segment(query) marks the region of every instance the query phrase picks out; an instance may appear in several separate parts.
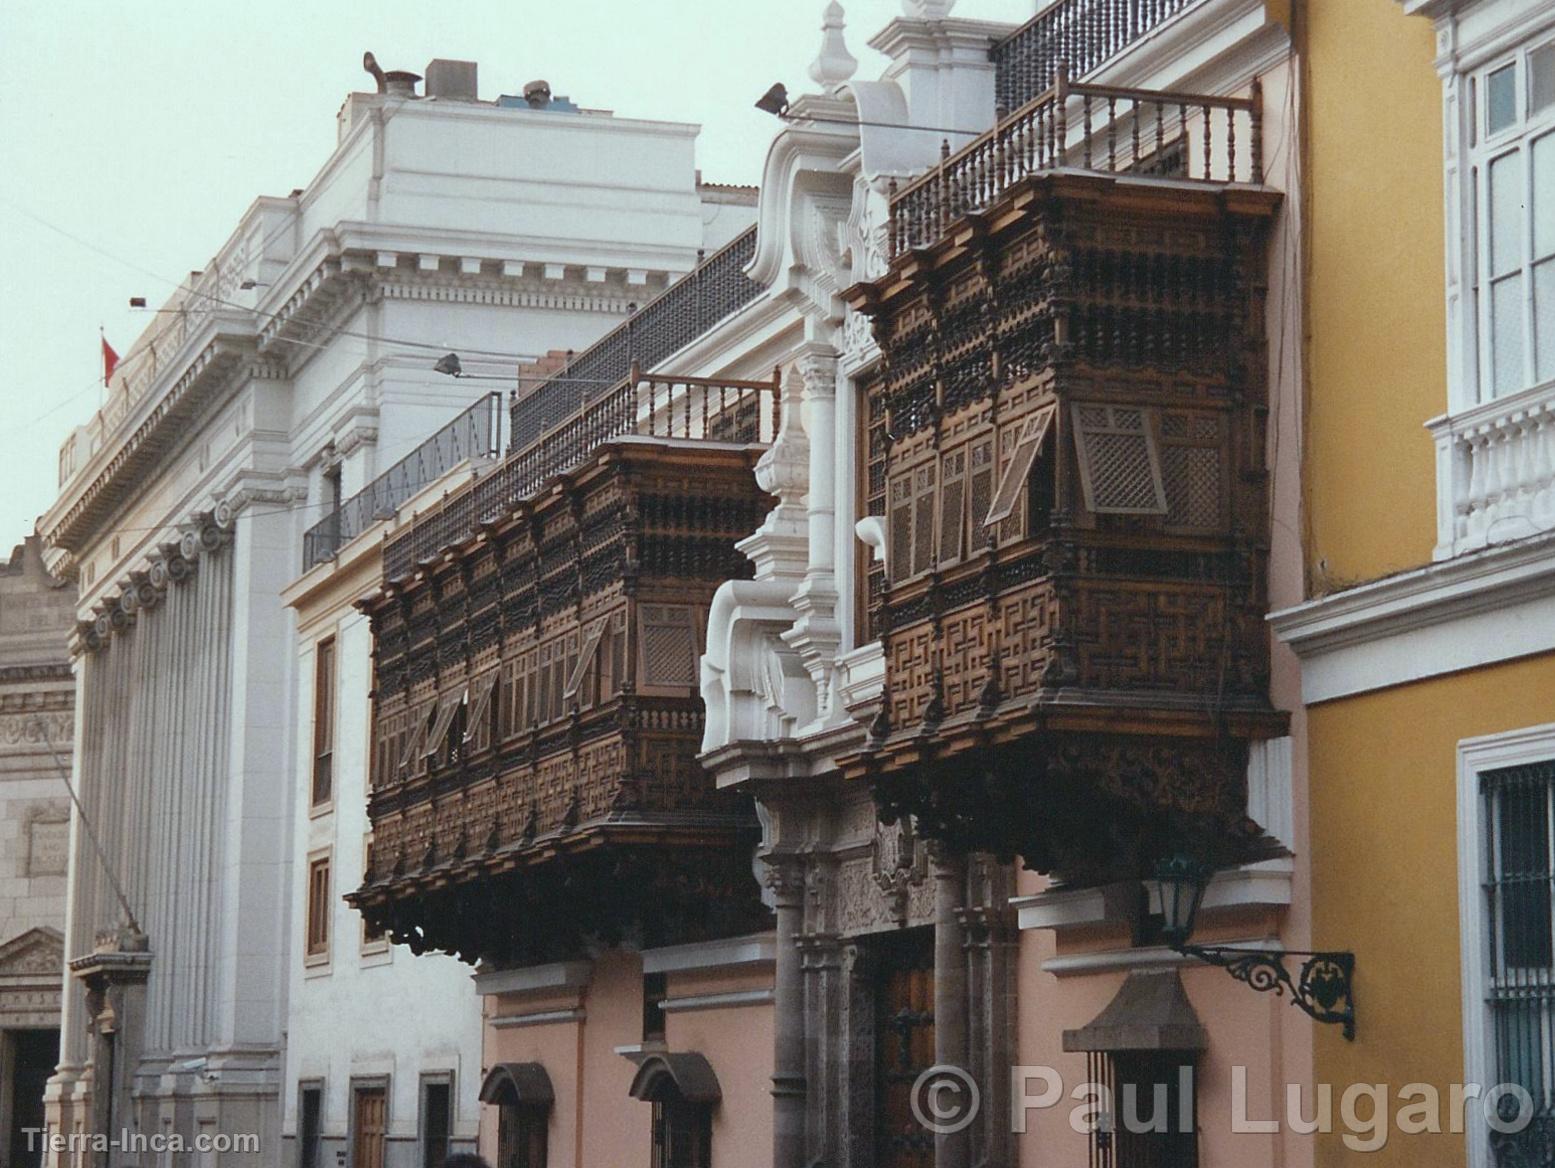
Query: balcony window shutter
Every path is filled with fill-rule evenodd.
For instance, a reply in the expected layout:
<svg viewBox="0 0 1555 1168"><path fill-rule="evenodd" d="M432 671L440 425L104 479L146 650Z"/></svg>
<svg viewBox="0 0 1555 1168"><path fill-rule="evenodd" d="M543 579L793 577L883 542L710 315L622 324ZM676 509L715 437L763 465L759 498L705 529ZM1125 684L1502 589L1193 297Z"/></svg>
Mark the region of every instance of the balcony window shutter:
<svg viewBox="0 0 1555 1168"><path fill-rule="evenodd" d="M972 444L969 451L970 515L974 517L986 516L991 506L994 493L994 447L991 439L985 439ZM985 522L972 531L972 540L977 547L986 545L991 535Z"/></svg>
<svg viewBox="0 0 1555 1168"><path fill-rule="evenodd" d="M424 756L422 746L425 741L429 723L437 708L436 700L432 699L413 709L410 715L410 733L399 763L400 770L416 770L419 762Z"/></svg>
<svg viewBox="0 0 1555 1168"><path fill-rule="evenodd" d="M964 446L944 456L942 460L938 562L942 566L952 564L962 559L966 486L967 451Z"/></svg>
<svg viewBox="0 0 1555 1168"><path fill-rule="evenodd" d="M934 518L936 467L931 464L917 468L914 473L913 544L912 571L915 576L931 570L934 545Z"/></svg>
<svg viewBox="0 0 1555 1168"><path fill-rule="evenodd" d="M1049 434L1057 407L1049 406L1040 410L1027 420L983 522L984 528L993 528L1011 516L1022 498L1033 466Z"/></svg>
<svg viewBox="0 0 1555 1168"><path fill-rule="evenodd" d="M487 715L498 674L496 670L489 670L477 678L472 684L470 691L469 708L462 739L466 744L479 737L476 748L479 749L485 745L485 735L480 733L488 724Z"/></svg>
<svg viewBox="0 0 1555 1168"><path fill-rule="evenodd" d="M1225 525L1223 450L1222 425L1217 415L1203 412L1167 411L1160 415L1161 453L1168 509L1167 526L1202 530L1221 530Z"/></svg>
<svg viewBox="0 0 1555 1168"><path fill-rule="evenodd" d="M890 490L890 524L887 551L892 582L901 582L912 576L912 474L903 474L892 479Z"/></svg>
<svg viewBox="0 0 1555 1168"><path fill-rule="evenodd" d="M689 687L697 683L697 638L693 620L694 610L686 606L644 605L641 609L642 677L645 686Z"/></svg>
<svg viewBox="0 0 1555 1168"><path fill-rule="evenodd" d="M421 752L424 757L432 758L446 742L451 725L458 710L464 703L468 691L462 688L454 692L443 696L439 702L436 719L429 734L423 743Z"/></svg>
<svg viewBox="0 0 1555 1168"><path fill-rule="evenodd" d="M1168 510L1155 431L1154 411L1143 407L1116 406L1077 403L1072 407L1082 490L1087 508L1096 514L1166 514Z"/></svg>
<svg viewBox="0 0 1555 1168"><path fill-rule="evenodd" d="M567 679L563 694L564 699L570 701L576 697L585 677L594 663L600 642L608 624L605 620L599 620L585 636L575 663Z"/></svg>

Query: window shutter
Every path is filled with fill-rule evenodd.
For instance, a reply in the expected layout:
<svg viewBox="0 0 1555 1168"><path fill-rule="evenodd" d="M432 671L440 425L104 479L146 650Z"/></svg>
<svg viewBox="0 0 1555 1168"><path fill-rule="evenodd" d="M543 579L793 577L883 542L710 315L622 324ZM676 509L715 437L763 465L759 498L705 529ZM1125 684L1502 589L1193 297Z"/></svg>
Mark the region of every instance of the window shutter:
<svg viewBox="0 0 1555 1168"><path fill-rule="evenodd" d="M888 548L889 570L893 582L901 583L912 575L912 477L910 473L894 477L891 481Z"/></svg>
<svg viewBox="0 0 1555 1168"><path fill-rule="evenodd" d="M450 727L458 710L464 703L468 691L462 688L442 697L439 703L436 719L429 734L422 745L422 755L430 759L445 745Z"/></svg>
<svg viewBox="0 0 1555 1168"><path fill-rule="evenodd" d="M424 755L422 749L430 721L436 709L436 699L432 699L413 709L410 715L410 733L399 763L400 769L415 771Z"/></svg>
<svg viewBox="0 0 1555 1168"><path fill-rule="evenodd" d="M1010 462L1001 479L983 523L984 528L994 528L1013 514L1025 491L1033 465L1047 439L1057 408L1047 405L1026 421Z"/></svg>
<svg viewBox="0 0 1555 1168"><path fill-rule="evenodd" d="M644 686L681 687L695 686L697 679L697 638L693 619L695 610L685 606L643 605L641 611L642 678Z"/></svg>
<svg viewBox="0 0 1555 1168"><path fill-rule="evenodd" d="M489 670L474 681L470 689L469 709L462 740L467 743L478 738L477 749L484 747L486 735L482 732L488 728L487 715L498 674L496 670Z"/></svg>
<svg viewBox="0 0 1555 1168"><path fill-rule="evenodd" d="M959 561L964 553L963 545L967 457L967 447L962 447L944 456L942 460L940 502L938 565L943 566Z"/></svg>
<svg viewBox="0 0 1555 1168"><path fill-rule="evenodd" d="M1076 404L1072 406L1082 489L1087 508L1097 514L1167 514L1167 507L1152 409L1140 407Z"/></svg>
<svg viewBox="0 0 1555 1168"><path fill-rule="evenodd" d="M567 680L563 695L565 700L571 700L576 697L585 677L594 663L598 648L607 626L607 620L599 620L585 636L574 666Z"/></svg>
<svg viewBox="0 0 1555 1168"><path fill-rule="evenodd" d="M914 474L913 540L912 572L915 576L931 570L934 547L934 518L936 467L931 464L915 469Z"/></svg>
<svg viewBox="0 0 1555 1168"><path fill-rule="evenodd" d="M987 515L992 503L994 491L994 449L992 439L985 439L970 445L969 457L970 515L974 518ZM970 533L975 546L986 546L990 536L986 524L980 524Z"/></svg>

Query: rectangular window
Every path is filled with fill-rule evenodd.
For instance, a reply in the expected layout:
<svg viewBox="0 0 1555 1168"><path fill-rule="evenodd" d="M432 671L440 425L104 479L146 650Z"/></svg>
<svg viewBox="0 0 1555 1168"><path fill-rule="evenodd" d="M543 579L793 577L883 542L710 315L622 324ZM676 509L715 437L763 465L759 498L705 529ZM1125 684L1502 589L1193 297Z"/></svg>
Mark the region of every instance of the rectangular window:
<svg viewBox="0 0 1555 1168"><path fill-rule="evenodd" d="M327 958L329 951L331 902L330 859L326 855L310 861L307 888L306 937L305 955L309 960Z"/></svg>
<svg viewBox="0 0 1555 1168"><path fill-rule="evenodd" d="M369 924L364 917L362 928L362 949L376 951L387 947L387 936L382 928ZM363 849L364 858L362 880L364 884L375 877L375 856L373 840L370 834L364 838Z"/></svg>
<svg viewBox="0 0 1555 1168"><path fill-rule="evenodd" d="M1092 1164L1122 1167L1138 1165L1153 1168L1194 1168L1198 1163L1195 1114L1194 1059L1192 1052L1143 1050L1088 1053L1089 1082L1105 1089L1111 1107L1095 1118L1091 1131Z"/></svg>
<svg viewBox="0 0 1555 1168"><path fill-rule="evenodd" d="M315 649L313 759L311 793L311 805L316 807L329 802L332 797L332 760L335 734L336 642L332 637L319 641Z"/></svg>
<svg viewBox="0 0 1555 1168"><path fill-rule="evenodd" d="M644 973L643 978L643 994L642 1011L643 1015L642 1038L644 1042L661 1041L665 1038L665 1015L663 1003L667 995L667 979L665 973Z"/></svg>
<svg viewBox="0 0 1555 1168"><path fill-rule="evenodd" d="M498 1151L497 1168L546 1168L548 1152L548 1110L537 1106L502 1102L499 1106Z"/></svg>
<svg viewBox="0 0 1555 1168"><path fill-rule="evenodd" d="M442 1168L449 1152L452 1123L452 1084L448 1076L429 1076L422 1079L421 1132L421 1157L423 1168Z"/></svg>
<svg viewBox="0 0 1555 1168"><path fill-rule="evenodd" d="M1533 1099L1536 1118L1523 1137L1531 1142L1548 1135L1555 1120L1555 939L1555 771L1555 760L1486 770L1479 775L1483 817L1483 878L1488 964L1486 998L1490 1019L1487 1039L1492 1082L1521 1085ZM1492 1146L1510 1142L1500 1153L1515 1160L1517 1137L1493 1134Z"/></svg>
<svg viewBox="0 0 1555 1168"><path fill-rule="evenodd" d="M1474 88L1484 96L1470 115L1478 132L1471 153L1471 188L1466 197L1474 233L1473 308L1478 339L1480 398L1507 396L1555 377L1555 43L1547 42L1495 62L1478 76Z"/></svg>
<svg viewBox="0 0 1555 1168"><path fill-rule="evenodd" d="M321 1162L321 1146L323 1089L321 1084L303 1084L299 1088L297 1131L299 1148L298 1168L324 1168Z"/></svg>
<svg viewBox="0 0 1555 1168"><path fill-rule="evenodd" d="M698 612L687 605L642 605L640 611L640 639L641 649L640 676L643 687L687 689L696 686L698 666Z"/></svg>

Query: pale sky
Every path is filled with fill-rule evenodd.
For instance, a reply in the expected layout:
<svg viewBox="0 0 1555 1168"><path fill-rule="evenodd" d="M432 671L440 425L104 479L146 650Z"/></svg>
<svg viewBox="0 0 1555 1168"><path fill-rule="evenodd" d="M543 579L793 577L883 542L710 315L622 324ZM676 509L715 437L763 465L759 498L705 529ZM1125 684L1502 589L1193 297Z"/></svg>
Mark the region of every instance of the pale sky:
<svg viewBox="0 0 1555 1168"><path fill-rule="evenodd" d="M698 162L708 180L756 183L775 123L751 104L776 79L796 93L815 88L805 73L819 46L823 0L408 0L240 3L229 0L116 2L0 0L0 506L0 557L27 532L56 495L58 444L100 404L99 325L122 355L149 318L126 308L129 296L145 295L154 305L217 251L255 195L282 195L309 182L334 145L336 111L347 92L373 88L359 61L370 48L385 68L421 72L433 57L476 60L482 99L520 92L525 81L541 77L580 104L632 116L698 123ZM899 0L846 0L849 48L860 61L860 76L876 76L884 60L864 42L901 10ZM1036 0L960 0L955 16L1019 22L1036 10Z"/></svg>

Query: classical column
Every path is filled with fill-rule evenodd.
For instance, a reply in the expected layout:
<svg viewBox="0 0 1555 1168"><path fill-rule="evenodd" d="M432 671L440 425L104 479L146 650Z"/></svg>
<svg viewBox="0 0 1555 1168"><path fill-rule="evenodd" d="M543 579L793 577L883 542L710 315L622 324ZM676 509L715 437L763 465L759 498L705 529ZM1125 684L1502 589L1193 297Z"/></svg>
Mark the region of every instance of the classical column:
<svg viewBox="0 0 1555 1168"><path fill-rule="evenodd" d="M836 616L838 595L835 569L836 451L832 437L836 423L836 390L838 355L830 345L808 342L801 349L795 364L804 387L805 430L813 437L809 450L808 487L806 499L808 546L806 575L792 602L799 618L782 638L798 652L816 688L818 715L823 722L830 721L834 708L832 685L835 655L841 638Z"/></svg>
<svg viewBox="0 0 1555 1168"><path fill-rule="evenodd" d="M798 940L803 926L804 878L802 863L793 857L767 857L766 882L773 893L776 917L776 946L774 980L773 1141L773 1168L802 1168L804 1160L806 1095L803 974Z"/></svg>
<svg viewBox="0 0 1555 1168"><path fill-rule="evenodd" d="M932 872L935 882L934 994L935 1024L935 1063L968 1070L967 1023L968 1019L965 938L961 912L965 905L965 863L962 859L935 855ZM935 1141L935 1168L969 1168L970 1132L965 1128L958 1132L937 1134Z"/></svg>

